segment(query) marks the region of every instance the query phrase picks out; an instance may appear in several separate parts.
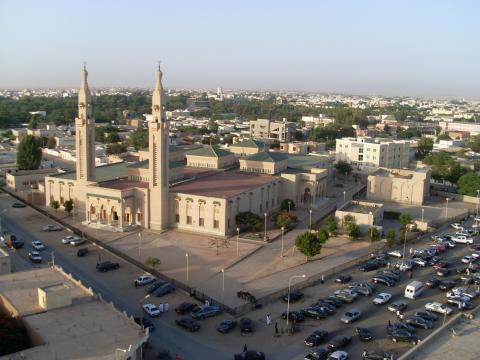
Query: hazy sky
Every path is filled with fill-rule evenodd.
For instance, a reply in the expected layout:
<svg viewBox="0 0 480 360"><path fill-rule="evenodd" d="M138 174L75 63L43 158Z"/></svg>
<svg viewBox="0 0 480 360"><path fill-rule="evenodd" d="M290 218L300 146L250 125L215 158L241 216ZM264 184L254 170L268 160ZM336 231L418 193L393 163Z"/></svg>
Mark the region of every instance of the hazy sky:
<svg viewBox="0 0 480 360"><path fill-rule="evenodd" d="M480 97L480 1L404 0L388 1L297 0L183 1L61 0L0 0L0 87L79 87L81 61L87 61L91 87L117 86L152 87L154 82L154 70L157 60L162 60L165 87L213 88L220 86L226 88L304 90L366 94Z"/></svg>

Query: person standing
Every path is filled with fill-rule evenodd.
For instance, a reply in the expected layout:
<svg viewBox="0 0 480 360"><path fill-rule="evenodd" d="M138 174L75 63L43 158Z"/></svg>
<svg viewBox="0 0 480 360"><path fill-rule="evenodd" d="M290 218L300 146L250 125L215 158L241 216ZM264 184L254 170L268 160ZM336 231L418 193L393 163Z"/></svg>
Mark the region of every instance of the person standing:
<svg viewBox="0 0 480 360"><path fill-rule="evenodd" d="M248 351L247 346L248 345L244 344L243 351L246 352Z"/></svg>
<svg viewBox="0 0 480 360"><path fill-rule="evenodd" d="M275 335L278 335L278 325L276 321L275 324Z"/></svg>

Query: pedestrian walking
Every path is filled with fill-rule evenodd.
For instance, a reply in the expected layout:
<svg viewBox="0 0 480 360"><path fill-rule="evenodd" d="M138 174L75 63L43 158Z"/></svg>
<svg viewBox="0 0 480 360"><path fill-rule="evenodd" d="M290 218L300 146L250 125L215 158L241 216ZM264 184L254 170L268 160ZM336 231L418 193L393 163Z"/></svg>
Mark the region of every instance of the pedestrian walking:
<svg viewBox="0 0 480 360"><path fill-rule="evenodd" d="M324 275L322 275L321 278L321 284L324 284Z"/></svg>
<svg viewBox="0 0 480 360"><path fill-rule="evenodd" d="M244 344L243 351L246 352L248 351L247 346L248 345Z"/></svg>
<svg viewBox="0 0 480 360"><path fill-rule="evenodd" d="M267 314L266 317L266 323L267 325L271 325L272 323L271 317L270 314Z"/></svg>
<svg viewBox="0 0 480 360"><path fill-rule="evenodd" d="M276 321L275 324L275 334L278 335L278 325Z"/></svg>
<svg viewBox="0 0 480 360"><path fill-rule="evenodd" d="M388 327L391 327L391 322L392 321L388 320Z"/></svg>
<svg viewBox="0 0 480 360"><path fill-rule="evenodd" d="M413 254L413 250L411 247L409 250L409 254L412 255Z"/></svg>
<svg viewBox="0 0 480 360"><path fill-rule="evenodd" d="M165 303L164 306L164 311L167 312L169 311L169 303Z"/></svg>
<svg viewBox="0 0 480 360"><path fill-rule="evenodd" d="M408 273L409 280L410 278L411 280L413 276L413 272L410 270Z"/></svg>
<svg viewBox="0 0 480 360"><path fill-rule="evenodd" d="M209 306L210 304L209 300L207 298L205 301L205 306Z"/></svg>

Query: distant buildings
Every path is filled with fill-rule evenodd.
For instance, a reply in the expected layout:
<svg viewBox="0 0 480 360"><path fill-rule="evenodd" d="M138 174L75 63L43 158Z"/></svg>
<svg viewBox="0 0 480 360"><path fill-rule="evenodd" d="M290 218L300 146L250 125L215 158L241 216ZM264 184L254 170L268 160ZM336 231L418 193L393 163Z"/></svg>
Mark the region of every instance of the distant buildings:
<svg viewBox="0 0 480 360"><path fill-rule="evenodd" d="M296 123L284 121L274 121L267 119L259 119L250 121L250 136L253 138L262 140L270 142L276 141L283 142L289 142L295 140L296 127Z"/></svg>
<svg viewBox="0 0 480 360"><path fill-rule="evenodd" d="M302 116L301 121L304 122L306 127L313 127L324 126L332 124L335 122L335 118L333 117L322 114L321 114L317 116Z"/></svg>
<svg viewBox="0 0 480 360"><path fill-rule="evenodd" d="M408 167L410 156L410 141L404 140L381 140L368 137L362 138L342 138L336 140L336 162L344 161L352 165L353 168L360 171L371 172L381 167L388 168L403 168Z"/></svg>
<svg viewBox="0 0 480 360"><path fill-rule="evenodd" d="M431 170L427 167L420 167L415 170L393 169L380 169L368 176L367 191L367 199L370 201L395 202L413 205L423 205L425 199L429 194Z"/></svg>
<svg viewBox="0 0 480 360"><path fill-rule="evenodd" d="M443 133L447 133L452 131L459 132L467 132L471 134L469 135L475 135L480 134L480 123L468 122L455 122L441 121L437 123L440 127Z"/></svg>

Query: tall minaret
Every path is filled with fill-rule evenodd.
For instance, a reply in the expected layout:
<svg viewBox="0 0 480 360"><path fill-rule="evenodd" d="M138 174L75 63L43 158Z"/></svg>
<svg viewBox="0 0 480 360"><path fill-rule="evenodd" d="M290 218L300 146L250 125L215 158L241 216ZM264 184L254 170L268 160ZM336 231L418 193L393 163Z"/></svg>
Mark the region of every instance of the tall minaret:
<svg viewBox="0 0 480 360"><path fill-rule="evenodd" d="M95 121L92 116L91 103L91 94L89 89L87 79L88 75L85 62L82 71L82 81L78 96L78 116L75 120L76 130L76 155L77 159L76 164L76 177L78 181L95 181Z"/></svg>
<svg viewBox="0 0 480 360"><path fill-rule="evenodd" d="M162 85L162 74L159 64L156 74L156 84L152 96L152 121L149 122L149 178L150 200L150 228L158 230L167 230L169 221L169 152L169 124L166 117L165 110L165 97Z"/></svg>

